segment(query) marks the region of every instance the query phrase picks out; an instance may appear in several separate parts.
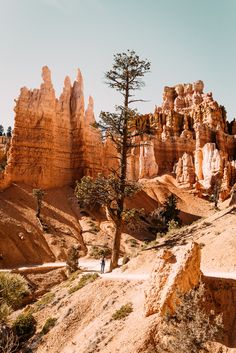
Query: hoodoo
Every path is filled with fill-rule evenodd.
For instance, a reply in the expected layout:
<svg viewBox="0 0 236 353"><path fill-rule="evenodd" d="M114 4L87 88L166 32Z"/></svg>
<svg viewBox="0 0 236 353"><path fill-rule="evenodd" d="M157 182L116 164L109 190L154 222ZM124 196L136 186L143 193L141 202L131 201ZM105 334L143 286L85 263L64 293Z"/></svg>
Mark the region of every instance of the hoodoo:
<svg viewBox="0 0 236 353"><path fill-rule="evenodd" d="M107 174L115 162L112 142L108 140L103 143L101 132L95 127L94 106L93 99L90 95L87 109L85 110L82 75L79 69L73 87L68 76L65 78L63 91L59 99L56 99L49 68L45 65L42 70L42 76L43 82L39 89L30 90L25 87L21 89L19 97L16 101L15 112L15 125L10 149L8 153L7 167L2 174L1 187L7 186L14 182L22 182L33 187L50 188L69 185L84 175L94 176L101 172ZM128 175L130 179L151 178L164 173L174 173L179 186L193 188L197 194L201 195L203 191L211 191L217 182L221 183L221 199L228 197L232 186L236 180L236 122L227 123L225 108L217 103L213 98L212 93L204 93L204 83L200 80L192 84L181 84L171 87L164 87L163 101L160 107L156 107L154 113L140 116L136 118L136 129L143 129L146 133L136 138L136 147L130 150L128 165ZM152 131L151 136L147 131Z"/></svg>

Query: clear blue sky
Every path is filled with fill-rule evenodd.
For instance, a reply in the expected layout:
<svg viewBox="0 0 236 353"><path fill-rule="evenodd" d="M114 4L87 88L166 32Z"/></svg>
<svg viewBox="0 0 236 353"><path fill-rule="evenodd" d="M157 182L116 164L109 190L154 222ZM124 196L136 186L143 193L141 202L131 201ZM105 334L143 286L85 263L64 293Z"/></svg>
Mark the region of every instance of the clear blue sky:
<svg viewBox="0 0 236 353"><path fill-rule="evenodd" d="M113 54L128 49L134 49L141 57L149 59L152 64L151 73L145 77L146 86L140 93L141 97L150 101L139 106L142 112L152 112L156 103L160 105L163 86L184 82L190 82L200 79L204 80L207 91L212 91L215 98L226 107L229 121L236 115L236 39L236 0L0 0L0 122L6 127L13 123L14 115L13 109L14 99L18 96L20 87L37 88L41 81L41 66L48 65L51 70L54 86L58 95L62 89L64 77L68 74L74 80L77 67L81 69L84 79L86 100L90 93L94 98L96 115L102 110L111 110L114 104L119 103L119 97L103 83L103 73L111 67Z"/></svg>

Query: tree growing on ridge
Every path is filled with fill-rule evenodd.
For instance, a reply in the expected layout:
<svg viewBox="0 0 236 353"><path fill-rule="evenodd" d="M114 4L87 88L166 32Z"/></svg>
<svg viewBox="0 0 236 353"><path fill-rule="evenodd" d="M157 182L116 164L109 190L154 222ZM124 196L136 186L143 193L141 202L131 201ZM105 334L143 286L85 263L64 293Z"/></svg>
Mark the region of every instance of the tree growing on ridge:
<svg viewBox="0 0 236 353"><path fill-rule="evenodd" d="M33 189L33 195L35 198L37 202L36 215L37 218L40 218L40 215L42 206L43 198L45 194L45 192L41 189Z"/></svg>
<svg viewBox="0 0 236 353"><path fill-rule="evenodd" d="M103 132L105 136L113 142L117 153L116 157L119 162L119 167L115 170L111 170L111 175L107 178L101 175L94 180L89 177L82 178L81 182L77 184L75 192L80 204L86 207L98 205L105 207L109 215L115 226L115 233L112 248L112 253L110 265L110 271L118 266L122 228L126 220L134 215L135 211L126 209L125 204L125 199L132 196L140 188L134 183L128 182L127 177L127 160L130 149L135 146L134 140L136 136L140 135L145 132L135 130L135 118L138 112L129 105L135 102L139 102L144 100L134 98L134 91L141 89L144 85L142 78L150 69L150 63L146 60L141 60L137 54L133 51L127 51L127 53L121 53L114 55L114 62L112 68L105 75L106 83L121 94L123 101L121 105L115 107L115 112L101 112L98 126Z"/></svg>
<svg viewBox="0 0 236 353"><path fill-rule="evenodd" d="M161 215L164 219L165 224L168 224L168 222L172 221L172 220L178 223L180 223L180 220L179 215L180 211L177 207L177 199L175 195L173 194L172 194L168 196L163 206L163 210L161 211Z"/></svg>
<svg viewBox="0 0 236 353"><path fill-rule="evenodd" d="M0 126L0 136L3 136L4 132L4 128L1 124Z"/></svg>

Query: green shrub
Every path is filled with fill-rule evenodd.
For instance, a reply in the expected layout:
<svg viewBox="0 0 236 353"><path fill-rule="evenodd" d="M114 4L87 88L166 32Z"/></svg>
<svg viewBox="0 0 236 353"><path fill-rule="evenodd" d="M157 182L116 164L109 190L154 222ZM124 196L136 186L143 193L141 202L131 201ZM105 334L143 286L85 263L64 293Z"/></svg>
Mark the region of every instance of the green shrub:
<svg viewBox="0 0 236 353"><path fill-rule="evenodd" d="M14 309L18 309L21 304L23 297L29 293L29 290L27 282L20 274L6 273L1 272L0 275L0 299L1 305L4 303L10 307Z"/></svg>
<svg viewBox="0 0 236 353"><path fill-rule="evenodd" d="M138 245L138 243L136 239L130 239L130 246L133 247L137 247Z"/></svg>
<svg viewBox="0 0 236 353"><path fill-rule="evenodd" d="M99 226L96 225L93 221L89 221L88 224L89 224L91 228L90 227L89 231L94 233L98 233L100 230Z"/></svg>
<svg viewBox="0 0 236 353"><path fill-rule="evenodd" d="M112 315L112 320L120 320L128 316L133 310L133 308L132 303L128 303L124 305Z"/></svg>
<svg viewBox="0 0 236 353"><path fill-rule="evenodd" d="M169 221L168 224L168 232L171 232L176 230L180 228L179 224L180 223L173 219Z"/></svg>
<svg viewBox="0 0 236 353"><path fill-rule="evenodd" d="M26 339L30 337L35 333L36 329L36 321L33 316L30 312L25 312L27 313L22 313L18 316L14 322L12 327L17 336L21 339Z"/></svg>
<svg viewBox="0 0 236 353"><path fill-rule="evenodd" d="M48 333L55 325L57 321L57 319L55 318L48 318L45 323L41 331L42 334L44 335Z"/></svg>
<svg viewBox="0 0 236 353"><path fill-rule="evenodd" d="M12 311L11 307L5 303L3 301L0 305L0 323L4 323L7 322L7 319L9 315Z"/></svg>
<svg viewBox="0 0 236 353"><path fill-rule="evenodd" d="M76 245L72 245L69 249L67 254L66 265L67 269L70 274L77 271L78 269L79 264L78 262L79 256L79 252L80 246Z"/></svg>
<svg viewBox="0 0 236 353"><path fill-rule="evenodd" d="M73 282L76 278L77 280L78 275L81 274L82 271L79 269L78 270L70 274L69 279L68 277L68 282Z"/></svg>
<svg viewBox="0 0 236 353"><path fill-rule="evenodd" d="M111 249L110 249L107 247L92 246L92 247L89 254L90 256L96 259L99 259L103 257L103 256L106 257L110 257L111 253Z"/></svg>
<svg viewBox="0 0 236 353"><path fill-rule="evenodd" d="M156 235L156 240L160 238L163 238L165 235L166 234L162 232L158 232Z"/></svg>
<svg viewBox="0 0 236 353"><path fill-rule="evenodd" d="M80 279L78 284L69 289L69 294L71 294L82 288L88 284L93 282L100 276L96 273L91 273L93 274L87 274L82 276Z"/></svg>
<svg viewBox="0 0 236 353"><path fill-rule="evenodd" d="M33 310L34 312L38 311L42 309L47 305L51 303L55 297L55 294L50 292L49 292L44 295L43 295L41 299L37 301L34 305L34 309Z"/></svg>
<svg viewBox="0 0 236 353"><path fill-rule="evenodd" d="M170 194L172 195L168 196L163 206L163 210L161 211L161 215L164 219L166 225L169 221L173 220L179 223L180 222L179 215L179 210L177 207L177 198L174 194Z"/></svg>

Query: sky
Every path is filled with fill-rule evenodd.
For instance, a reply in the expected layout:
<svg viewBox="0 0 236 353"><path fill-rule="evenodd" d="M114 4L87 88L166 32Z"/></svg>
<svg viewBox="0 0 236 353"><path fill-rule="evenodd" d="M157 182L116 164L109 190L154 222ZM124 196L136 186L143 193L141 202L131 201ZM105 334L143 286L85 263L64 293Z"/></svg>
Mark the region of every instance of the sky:
<svg viewBox="0 0 236 353"><path fill-rule="evenodd" d="M183 82L193 82L200 79L204 81L206 91L212 91L215 99L227 109L229 121L236 116L236 71L235 67L236 47L236 0L0 0L0 123L6 128L14 123L14 101L18 96L21 87L38 88L41 82L41 67L47 65L52 73L52 80L58 97L61 93L65 76L69 75L73 82L76 77L77 68L81 69L84 80L86 102L91 94L95 101L95 113L97 118L101 110L112 111L115 104L120 104L120 96L104 83L104 73L111 68L114 54L133 48L141 58L151 60L151 72L144 77L146 86L136 96L148 101L136 107L143 113L153 112L155 105L161 105L163 87L167 85L171 86Z"/></svg>

